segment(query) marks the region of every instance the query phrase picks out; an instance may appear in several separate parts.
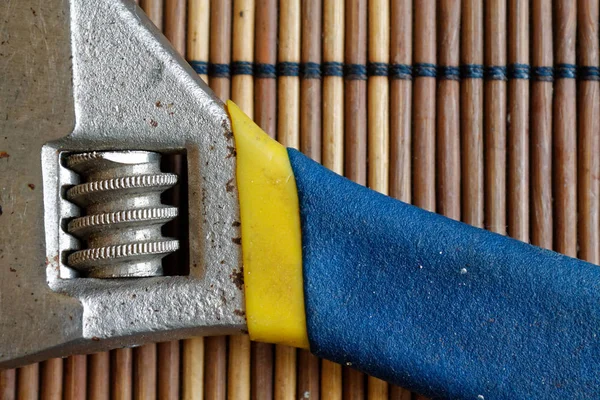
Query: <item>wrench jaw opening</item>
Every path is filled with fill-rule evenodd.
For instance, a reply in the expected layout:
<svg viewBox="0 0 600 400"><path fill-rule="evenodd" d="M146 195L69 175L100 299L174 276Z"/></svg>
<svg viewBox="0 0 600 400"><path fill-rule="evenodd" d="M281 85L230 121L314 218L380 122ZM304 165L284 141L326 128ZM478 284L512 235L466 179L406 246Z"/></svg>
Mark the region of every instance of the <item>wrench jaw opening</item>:
<svg viewBox="0 0 600 400"><path fill-rule="evenodd" d="M71 134L30 150L31 165L41 170L43 193L38 200L43 212L32 224L44 229L45 261L26 267L33 272L26 282L27 289L41 301L21 309L18 302L10 315L2 312L5 302L0 304L0 368L17 366L47 358L79 353L88 353L153 341L171 340L197 335L237 334L246 331L240 239L239 204L235 173L236 160L229 118L223 105L132 2L125 0L70 0L70 25L73 83L74 128ZM74 219L95 214L67 193L90 178L69 166L69 158L75 154L108 152L141 152L183 159L186 166L178 177L187 190L186 229L178 238L184 256L183 275L103 278L74 268L68 257L90 245L68 231ZM98 211L134 215L125 196L142 193L134 189L128 194L110 198L111 207ZM158 178L134 178L124 184L132 169L126 166L125 180L93 185L112 189L133 184L156 184ZM150 241L157 233L146 230L140 234L129 232L129 239ZM0 296L3 300L18 282L0 283ZM100 237L101 246L116 245ZM39 274L39 264L45 265L45 274ZM151 203L156 205L157 195L153 191ZM153 208L146 198L144 209ZM107 219L117 221L119 217L115 214ZM24 311L29 318L18 319ZM157 271L140 275L159 275ZM114 265L108 262L102 265L108 268ZM137 249L149 250L141 244Z"/></svg>

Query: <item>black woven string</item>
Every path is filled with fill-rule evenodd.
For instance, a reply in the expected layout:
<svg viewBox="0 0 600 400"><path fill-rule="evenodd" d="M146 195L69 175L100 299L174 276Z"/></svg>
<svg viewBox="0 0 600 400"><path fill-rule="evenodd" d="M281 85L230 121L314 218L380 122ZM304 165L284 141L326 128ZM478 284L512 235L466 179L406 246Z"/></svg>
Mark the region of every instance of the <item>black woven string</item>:
<svg viewBox="0 0 600 400"><path fill-rule="evenodd" d="M304 79L319 79L324 76L343 77L347 80L364 80L372 76L386 76L391 79L410 80L414 77L431 77L443 80L477 79L496 80L518 79L522 80L551 81L559 79L600 80L600 67L592 66L578 66L574 64L558 64L554 66L533 66L517 63L506 66L486 66L478 64L465 64L458 66L441 66L430 63L418 63L414 65L371 62L366 65L362 64L345 64L341 62L325 62L321 64L312 62L303 63L291 62L279 62L277 65L242 61L237 61L230 64L214 64L203 61L192 60L188 61L197 74L207 74L211 77L222 77L227 78L233 75L252 75L257 78L265 78L274 79L279 76L300 77Z"/></svg>
<svg viewBox="0 0 600 400"><path fill-rule="evenodd" d="M460 68L457 66L438 66L436 71L438 80L439 79L446 80L459 80L460 78Z"/></svg>
<svg viewBox="0 0 600 400"><path fill-rule="evenodd" d="M210 63L208 66L208 75L211 77L225 78L229 78L230 76L230 65L228 64L216 64Z"/></svg>
<svg viewBox="0 0 600 400"><path fill-rule="evenodd" d="M190 60L189 63L197 74L202 75L206 75L208 72L208 62L202 61Z"/></svg>
<svg viewBox="0 0 600 400"><path fill-rule="evenodd" d="M304 79L321 79L321 64L312 62L308 62L300 65L300 76Z"/></svg>
<svg viewBox="0 0 600 400"><path fill-rule="evenodd" d="M506 66L486 66L484 69L484 78L488 80L500 80L504 81L507 80L507 70Z"/></svg>
<svg viewBox="0 0 600 400"><path fill-rule="evenodd" d="M412 80L412 70L413 70L412 66L405 64L391 64L389 68L389 76L391 79L408 80Z"/></svg>

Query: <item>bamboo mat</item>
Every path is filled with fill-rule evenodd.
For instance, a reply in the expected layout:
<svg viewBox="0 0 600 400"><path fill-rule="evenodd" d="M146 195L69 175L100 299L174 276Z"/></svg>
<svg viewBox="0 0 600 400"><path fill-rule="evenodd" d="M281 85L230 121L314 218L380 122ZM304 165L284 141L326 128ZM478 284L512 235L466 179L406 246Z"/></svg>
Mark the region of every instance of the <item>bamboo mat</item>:
<svg viewBox="0 0 600 400"><path fill-rule="evenodd" d="M232 99L264 129L288 147L298 148L327 167L373 189L438 213L595 263L600 262L600 123L598 1L480 0L141 0L140 5L221 99ZM282 399L409 399L421 396L295 349L250 342L246 336L202 338L117 350L107 353L51 360L0 374L0 399Z"/></svg>

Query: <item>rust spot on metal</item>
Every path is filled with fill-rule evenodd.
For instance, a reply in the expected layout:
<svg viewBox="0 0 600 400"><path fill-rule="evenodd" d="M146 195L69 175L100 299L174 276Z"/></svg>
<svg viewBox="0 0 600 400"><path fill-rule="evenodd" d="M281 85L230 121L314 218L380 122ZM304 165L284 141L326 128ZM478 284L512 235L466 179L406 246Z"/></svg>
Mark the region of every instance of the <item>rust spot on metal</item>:
<svg viewBox="0 0 600 400"><path fill-rule="evenodd" d="M35 188L35 185L31 183L30 182L27 186L32 190L36 189Z"/></svg>
<svg viewBox="0 0 600 400"><path fill-rule="evenodd" d="M16 269L15 269L11 267L9 267L9 270L12 272L16 272Z"/></svg>
<svg viewBox="0 0 600 400"><path fill-rule="evenodd" d="M243 272L243 268L240 268L240 270L234 269L230 277L232 281L240 291L243 290L244 280Z"/></svg>
<svg viewBox="0 0 600 400"><path fill-rule="evenodd" d="M242 224L238 221L234 221L232 224L232 227L240 227L241 225Z"/></svg>
<svg viewBox="0 0 600 400"><path fill-rule="evenodd" d="M232 238L232 242L236 244L240 245L242 244L241 239L242 238L237 237L239 238Z"/></svg>
<svg viewBox="0 0 600 400"><path fill-rule="evenodd" d="M245 317L245 312L242 310L236 309L232 312L234 312L234 314L241 317Z"/></svg>
<svg viewBox="0 0 600 400"><path fill-rule="evenodd" d="M9 158L10 156L7 152L3 151L0 151L0 159L5 158Z"/></svg>
<svg viewBox="0 0 600 400"><path fill-rule="evenodd" d="M155 104L156 107L160 108L162 107L162 103L159 101L158 100Z"/></svg>
<svg viewBox="0 0 600 400"><path fill-rule="evenodd" d="M150 125L155 128L156 127L158 126L158 122L154 120L151 119L150 121Z"/></svg>
<svg viewBox="0 0 600 400"><path fill-rule="evenodd" d="M96 342L100 341L100 338L94 336L94 337L91 338L92 341L96 341Z"/></svg>
<svg viewBox="0 0 600 400"><path fill-rule="evenodd" d="M232 177L226 184L226 190L227 192L231 192L235 189L234 180Z"/></svg>
<svg viewBox="0 0 600 400"><path fill-rule="evenodd" d="M226 157L226 159L227 159L238 156L236 150L234 146L227 146L229 153Z"/></svg>

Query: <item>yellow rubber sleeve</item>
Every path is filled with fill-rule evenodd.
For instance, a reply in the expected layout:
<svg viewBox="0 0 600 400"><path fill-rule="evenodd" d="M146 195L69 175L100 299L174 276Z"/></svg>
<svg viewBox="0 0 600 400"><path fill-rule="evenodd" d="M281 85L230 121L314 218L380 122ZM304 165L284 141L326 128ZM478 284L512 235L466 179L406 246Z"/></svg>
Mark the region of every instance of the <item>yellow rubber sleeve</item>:
<svg viewBox="0 0 600 400"><path fill-rule="evenodd" d="M249 333L252 340L282 344L308 349L308 340L305 315L302 272L301 227L296 183L286 149L266 134L232 102L228 100L227 104L236 145L237 159L237 177L240 205L246 312Z"/></svg>

